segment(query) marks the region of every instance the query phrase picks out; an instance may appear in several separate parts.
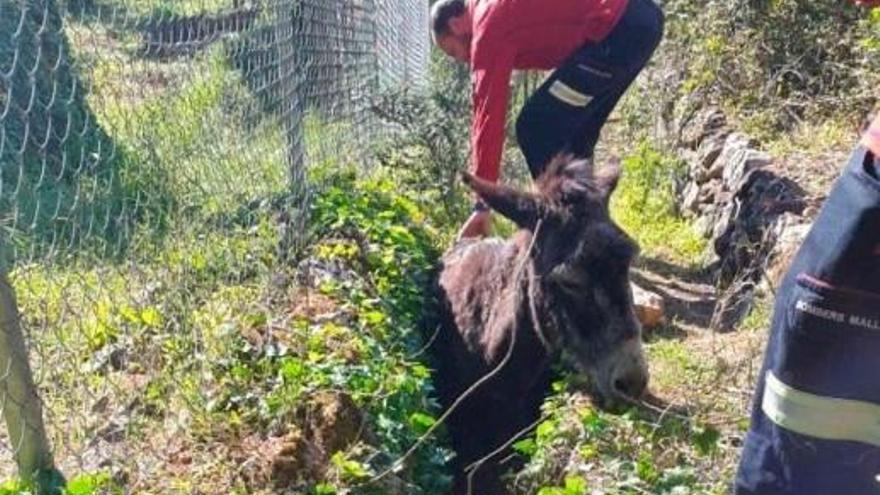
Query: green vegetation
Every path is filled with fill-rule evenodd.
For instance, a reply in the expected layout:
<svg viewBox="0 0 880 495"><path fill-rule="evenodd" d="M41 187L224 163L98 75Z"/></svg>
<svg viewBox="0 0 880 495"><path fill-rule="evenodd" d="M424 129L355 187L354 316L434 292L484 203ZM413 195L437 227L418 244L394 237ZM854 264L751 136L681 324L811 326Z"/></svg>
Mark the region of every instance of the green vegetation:
<svg viewBox="0 0 880 495"><path fill-rule="evenodd" d="M685 265L698 263L706 248L706 241L697 234L692 226L677 213L675 190L675 182L683 174L682 164L660 153L646 143L639 146L634 154L624 158L622 166L624 172L619 188L612 198L612 217L631 235L636 239L647 256L663 258Z"/></svg>
<svg viewBox="0 0 880 495"><path fill-rule="evenodd" d="M70 477L66 494L130 492L139 493L271 493L275 490L316 493L387 493L389 483L409 493L441 493L449 483L444 464L450 454L433 438L410 459L404 470L374 483L369 479L392 464L433 422L437 406L430 397L430 371L423 363L420 322L428 279L437 255L436 234L413 195L402 194L387 173L360 180L349 126L310 115L305 120L305 147L311 158L309 228L295 232L305 183L291 184L286 163L286 139L277 115L267 114L221 43L184 58L149 60L139 56L139 38L128 30L85 17L65 20L71 59L87 92L80 105L89 110L91 125L106 135L106 145L90 147L108 168L97 180L83 173L71 181L24 182L19 200L46 217L29 229L10 229L17 254L10 277L17 292L46 409L52 413L48 426L60 468ZM28 488L9 481L0 493L26 493ZM319 274L322 266L330 271L311 282L300 277ZM288 251L289 239L296 239L297 252Z"/></svg>
<svg viewBox="0 0 880 495"><path fill-rule="evenodd" d="M234 0L68 0L64 29L56 9L45 9L48 34L39 42L12 37L19 4L0 0L0 62L19 52L29 67L37 53L59 57L59 65L36 64L36 98L53 124L67 123L85 132L46 141L47 159L20 138L25 124L18 113L1 121L8 140L0 152L3 184L18 184L15 195L2 194L2 227L14 249L11 275L25 322L59 465L69 479L63 494L134 493L329 494L442 493L450 482L445 465L451 455L441 439L431 437L401 469L376 480L434 424L438 415L420 325L432 268L469 210L469 195L456 176L468 163L469 80L466 72L435 59L429 92L388 95L374 104L385 130L368 144L355 139L357 124L311 112L302 120L308 177L289 177L285 113L278 110L278 95L258 92L277 68L250 52L268 43L261 37L247 48L224 41L184 55L144 58L141 35L106 12L141 20L233 9ZM642 245L643 256L691 273L704 268L707 245L676 209L676 185L685 171L664 140L652 132L657 107L672 120L707 102L721 106L742 128L764 139L773 153L814 152L848 141L848 122L875 102L880 13L867 17L835 1L707 2L666 1L669 34L655 66L625 102L607 143L623 135L636 148L610 150L623 154L623 178L611 205L613 217ZM646 339L653 389L670 407L634 409L616 415L598 411L578 389L580 377L566 376L555 384L537 429L514 445L528 465L509 477L521 494L724 494L739 452L730 439L741 437L772 304L760 302L735 336L696 334L674 319ZM10 89L0 77L0 107L28 99L27 71L15 70ZM517 149L506 149L505 180L527 183ZM11 480L0 486L0 495L26 495L36 490ZM514 108L537 78L522 77ZM49 122L30 115L33 132L44 133ZM25 31L44 23L36 17L26 19Z"/></svg>
<svg viewBox="0 0 880 495"><path fill-rule="evenodd" d="M106 473L81 475L64 483L53 483L52 480L41 484L44 490L46 486L50 486L57 487L57 495L97 495L101 494L110 495L120 495L124 492L113 483L110 475ZM38 495L44 493L44 491L40 491L33 486L15 480L11 480L4 483L0 484L0 495ZM66 486L59 487L62 484Z"/></svg>
<svg viewBox="0 0 880 495"><path fill-rule="evenodd" d="M92 12L100 8L109 11L114 11L118 14L123 13L132 16L157 19L166 19L176 16L185 16L209 13L216 13L231 9L236 5L235 0L108 0L104 1L98 0L67 0L67 7L71 13L79 14Z"/></svg>
<svg viewBox="0 0 880 495"><path fill-rule="evenodd" d="M22 2L2 0L0 4L0 70L4 75L0 80L1 121L5 131L0 146L0 172L3 184L17 184L13 193L7 185L0 201L0 224L4 230L28 230L42 244L79 242L92 217L105 214L118 215L125 209L119 193L123 186L113 179L120 161L94 151L112 149L111 140L99 126L81 91L81 81L73 66L71 47L62 30L62 17L56 2L39 1L25 12ZM57 221L58 212L63 212L66 222ZM33 250L34 246L18 246L24 250Z"/></svg>
<svg viewBox="0 0 880 495"><path fill-rule="evenodd" d="M376 154L380 162L395 172L399 184L415 194L434 224L443 228L447 243L452 241L458 225L466 219L470 212L470 192L461 184L459 172L465 169L470 159L467 146L462 146L462 137L469 135L470 103L470 86L468 73L462 66L443 59L435 52L432 67L432 83L429 91L413 92L392 92L384 95L374 106L373 112L384 120L399 127L399 132L376 145Z"/></svg>
<svg viewBox="0 0 880 495"><path fill-rule="evenodd" d="M119 421L112 412L128 407L125 442L137 455L124 463L123 471L138 472L154 494L196 489L229 493L253 493L272 485L252 485L227 475L247 442L262 441L266 449L280 432L287 443L308 423L301 423L324 393L341 393L350 398L366 419L365 430L333 455L321 478L308 479L307 471L291 474L293 486L323 486L324 494L362 483L401 455L433 420L436 406L428 397L430 371L416 359L423 342L419 329L425 287L436 253L415 203L393 193L394 185L387 180L357 181L349 174L326 176L332 183L313 203L310 258L318 266L345 266L351 277L344 280L324 279L311 295L286 285L272 289L274 279L294 276L296 271L281 264L279 227L268 209L253 210L244 221L219 230L194 227L150 251L134 272L112 265L55 267L50 273L39 267L17 269L12 275L28 327L53 329L33 337L39 353L35 367L44 374L44 396L52 413L70 420L54 425L56 434L66 433L65 448L75 451L88 447L70 442L76 436L88 442L90 424ZM447 453L431 443L413 459L402 483L413 483L410 493L436 493L447 484L442 467ZM199 452L201 446L224 445L232 452L211 454L194 462L212 462L196 471L179 472L170 460L156 457L153 471L137 470L137 458L157 456L149 445L161 439L183 451ZM94 416L78 413L84 403L102 412ZM358 493L383 493L382 484ZM277 459L261 459L267 470Z"/></svg>
<svg viewBox="0 0 880 495"><path fill-rule="evenodd" d="M646 414L633 411L618 415L600 412L578 395L564 390L565 386L559 383L560 392L544 405L545 420L538 425L534 436L518 443L515 449L531 458L529 465L516 476L517 493L565 494L584 493L607 493L616 495L653 494L726 494L726 480L719 471L719 432L698 422L684 420L671 413Z"/></svg>
<svg viewBox="0 0 880 495"><path fill-rule="evenodd" d="M836 127L852 129L876 101L875 87L878 81L877 51L880 46L880 17L876 11L869 15L851 2L828 0L808 1L794 0L730 2L697 2L690 0L676 0L663 4L668 17L666 41L661 48L657 64L676 71L678 82L666 78L655 93L667 95L662 100L683 101L687 106L709 102L721 105L753 135L765 141L784 140L787 133L802 127L808 129L834 120Z"/></svg>

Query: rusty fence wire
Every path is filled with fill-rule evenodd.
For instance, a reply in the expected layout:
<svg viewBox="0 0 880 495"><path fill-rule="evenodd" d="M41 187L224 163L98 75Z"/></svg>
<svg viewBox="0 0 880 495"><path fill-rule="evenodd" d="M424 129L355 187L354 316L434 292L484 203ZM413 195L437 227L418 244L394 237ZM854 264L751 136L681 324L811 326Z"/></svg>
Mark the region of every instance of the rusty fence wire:
<svg viewBox="0 0 880 495"><path fill-rule="evenodd" d="M192 486L161 487L163 473L190 462L175 454L184 431L191 437L203 427L192 413L193 404L208 412L220 393L200 381L200 368L221 356L214 347L223 340L222 326L202 322L234 310L231 291L260 291L252 281L270 262L303 243L309 203L308 173L338 161L357 161L384 128L367 110L372 97L389 89L426 85L429 51L427 0L0 0L0 259L0 410L5 424L0 430L0 482L54 466L66 476L108 471L129 492L193 493ZM157 406L167 400L164 409L172 412L155 421ZM210 285L218 277L226 282L220 292ZM208 327L219 335L199 334ZM189 475L195 487L199 473Z"/></svg>

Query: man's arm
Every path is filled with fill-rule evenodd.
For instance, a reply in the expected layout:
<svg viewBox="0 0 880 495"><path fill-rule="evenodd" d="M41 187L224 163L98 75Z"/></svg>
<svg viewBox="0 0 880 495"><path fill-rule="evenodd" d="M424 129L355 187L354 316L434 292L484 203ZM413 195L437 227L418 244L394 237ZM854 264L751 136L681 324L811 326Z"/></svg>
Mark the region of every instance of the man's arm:
<svg viewBox="0 0 880 495"><path fill-rule="evenodd" d="M473 103L472 150L472 164L474 176L493 182L497 181L500 174L500 165L504 141L508 102L510 91L510 80L513 68L513 54L504 52L482 53L478 50L474 55L472 68L474 81Z"/></svg>

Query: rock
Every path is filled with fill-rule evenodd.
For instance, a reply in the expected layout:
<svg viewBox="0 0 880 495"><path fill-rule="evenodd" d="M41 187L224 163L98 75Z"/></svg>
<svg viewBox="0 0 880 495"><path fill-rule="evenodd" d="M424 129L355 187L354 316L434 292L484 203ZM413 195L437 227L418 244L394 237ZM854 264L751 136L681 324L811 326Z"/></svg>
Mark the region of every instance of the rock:
<svg viewBox="0 0 880 495"><path fill-rule="evenodd" d="M766 153L752 149L748 149L738 157L737 161L726 167L722 173L722 179L728 190L735 191L738 187L748 175L748 174L757 169L765 167L772 163L772 158Z"/></svg>
<svg viewBox="0 0 880 495"><path fill-rule="evenodd" d="M701 204L716 204L717 200L721 199L722 187L720 182L714 181L706 184L700 189L698 201Z"/></svg>
<svg viewBox="0 0 880 495"><path fill-rule="evenodd" d="M703 141L697 151L697 157L699 166L704 169L709 169L717 160L723 151L726 140L725 137L719 136L713 136Z"/></svg>
<svg viewBox="0 0 880 495"><path fill-rule="evenodd" d="M722 257L726 254L728 241L724 238L733 230L737 206L735 202L727 202L724 206L719 209L712 225L711 237L717 254Z"/></svg>
<svg viewBox="0 0 880 495"><path fill-rule="evenodd" d="M752 170L766 166L773 162L768 154L752 148L753 143L746 135L739 133L731 133L725 140L723 149L718 157L714 162L711 169L707 173L707 177L720 177L726 190L733 191Z"/></svg>
<svg viewBox="0 0 880 495"><path fill-rule="evenodd" d="M644 329L650 329L655 328L665 322L665 300L659 295L641 288L635 284L631 284L633 293L636 314Z"/></svg>
<svg viewBox="0 0 880 495"><path fill-rule="evenodd" d="M95 432L95 438L110 443L117 443L122 442L125 440L128 429L129 418L125 416L119 416L110 419L106 424Z"/></svg>
<svg viewBox="0 0 880 495"><path fill-rule="evenodd" d="M770 235L774 237L776 241L770 255L770 260L767 275L774 289L779 286L793 259L809 233L812 225L807 219L792 213L785 213L777 219Z"/></svg>
<svg viewBox="0 0 880 495"><path fill-rule="evenodd" d="M688 163L687 180L677 188L681 211L688 217L694 218L695 227L703 236L711 240L717 260L713 265L718 287L725 294L719 301L710 326L718 331L732 331L749 312L755 302L755 290L769 278L769 284L778 286L792 259L809 231L809 223L802 218L808 206L804 192L796 183L775 173L770 155L757 149L759 144L742 132L731 132L722 111L711 107L691 114L693 118L681 118L678 155ZM645 312L645 303L640 301L638 311L647 328L656 323Z"/></svg>
<svg viewBox="0 0 880 495"><path fill-rule="evenodd" d="M709 238L712 234L714 228L715 220L715 216L711 214L706 214L698 217L694 224L694 228L701 236L705 238Z"/></svg>
<svg viewBox="0 0 880 495"><path fill-rule="evenodd" d="M688 213L696 213L698 209L700 193L700 188L698 184L694 182L689 182L684 191L682 205L682 211Z"/></svg>
<svg viewBox="0 0 880 495"><path fill-rule="evenodd" d="M682 127L680 141L683 146L692 149L696 149L706 137L723 132L727 125L726 117L722 110L716 107L710 107L700 111L688 122Z"/></svg>
<svg viewBox="0 0 880 495"><path fill-rule="evenodd" d="M719 300L711 320L710 327L714 332L725 333L735 330L751 311L754 306L756 296L755 291L755 286L750 280L744 280L729 289L725 293Z"/></svg>
<svg viewBox="0 0 880 495"><path fill-rule="evenodd" d="M96 351L91 360L83 366L83 372L94 373L103 372L108 370L113 371L120 371L127 367L128 355L126 350L122 345L111 343Z"/></svg>
<svg viewBox="0 0 880 495"><path fill-rule="evenodd" d="M726 230L717 229L714 241L714 247L722 262L719 273L719 282L724 288L743 274L748 274L752 281L757 282L767 267L767 261L777 241L773 233L774 226L779 218L786 213L800 214L804 210L803 190L795 183L789 179L777 176L772 170L766 169L753 170L746 176L734 196L733 202L735 206Z"/></svg>
<svg viewBox="0 0 880 495"><path fill-rule="evenodd" d="M110 404L110 395L105 394L96 400L93 404L90 411L94 414L99 414L103 413L107 411Z"/></svg>
<svg viewBox="0 0 880 495"><path fill-rule="evenodd" d="M724 165L719 158L725 148L726 138L722 136L711 136L702 142L698 150L693 154L689 161L691 163L690 172L691 178L699 184L703 184L712 180L721 178L723 173Z"/></svg>
<svg viewBox="0 0 880 495"><path fill-rule="evenodd" d="M734 132L726 137L721 153L713 163L711 173L714 175L721 175L721 179L725 179L725 175L729 176L732 173L725 174L725 171L739 161L743 154L748 150L749 144L749 140L747 136L738 132ZM728 182L724 181L725 186Z"/></svg>
<svg viewBox="0 0 880 495"><path fill-rule="evenodd" d="M693 180L696 184L700 185L704 184L710 180L710 178L707 170L697 167L692 174Z"/></svg>
<svg viewBox="0 0 880 495"><path fill-rule="evenodd" d="M700 202L697 207L700 217L708 217L713 226L715 222L716 222L720 212L725 203L716 199L714 202ZM707 232L706 237L710 237L711 233L711 229Z"/></svg>

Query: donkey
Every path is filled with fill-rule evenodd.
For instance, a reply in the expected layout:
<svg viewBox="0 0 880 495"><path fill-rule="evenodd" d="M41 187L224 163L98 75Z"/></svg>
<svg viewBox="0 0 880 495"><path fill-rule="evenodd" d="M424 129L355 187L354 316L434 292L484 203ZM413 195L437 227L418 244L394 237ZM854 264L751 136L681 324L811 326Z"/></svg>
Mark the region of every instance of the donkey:
<svg viewBox="0 0 880 495"><path fill-rule="evenodd" d="M437 389L443 408L448 408L470 389L446 423L456 453L454 494L489 495L507 493L499 477L500 467L494 460L503 457L503 448L491 460L485 458L539 418L540 406L551 385L553 361L558 354L588 376L593 397L603 408L619 404L623 398L640 398L647 386L648 372L641 344L641 327L635 315L629 281L630 268L639 247L610 219L608 205L621 173L617 164L596 171L589 162L564 156L550 162L531 193L487 182L465 173L464 180L487 205L519 226L519 231L507 240L492 239L460 242L443 256L437 283L439 323L434 349ZM479 460L482 466L469 477L463 469Z"/></svg>

